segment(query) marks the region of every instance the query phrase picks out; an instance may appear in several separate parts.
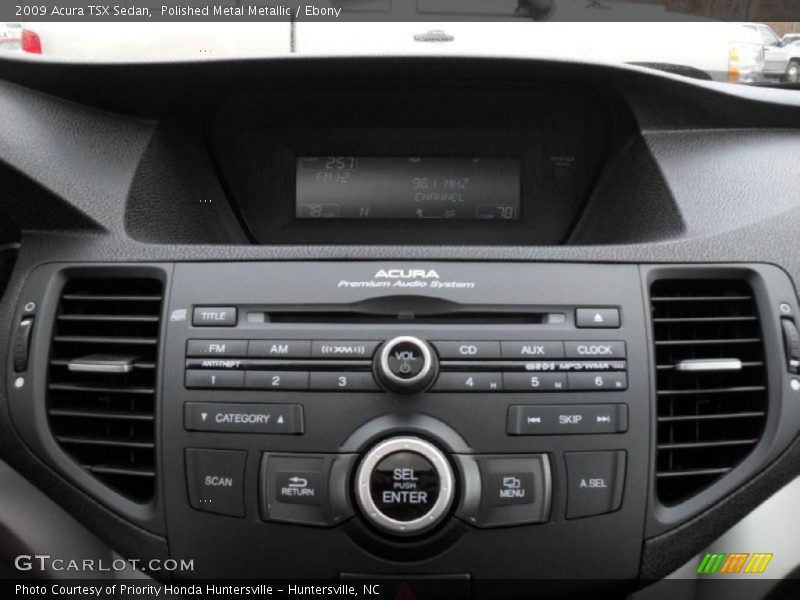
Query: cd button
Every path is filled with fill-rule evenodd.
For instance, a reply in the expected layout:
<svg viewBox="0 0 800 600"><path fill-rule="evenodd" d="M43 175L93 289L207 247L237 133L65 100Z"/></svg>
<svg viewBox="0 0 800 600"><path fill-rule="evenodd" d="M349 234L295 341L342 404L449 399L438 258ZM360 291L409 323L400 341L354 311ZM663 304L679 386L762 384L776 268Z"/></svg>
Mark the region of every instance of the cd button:
<svg viewBox="0 0 800 600"><path fill-rule="evenodd" d="M499 359L501 356L500 343L496 341L433 341L431 343L436 350L440 358L446 360L478 360Z"/></svg>

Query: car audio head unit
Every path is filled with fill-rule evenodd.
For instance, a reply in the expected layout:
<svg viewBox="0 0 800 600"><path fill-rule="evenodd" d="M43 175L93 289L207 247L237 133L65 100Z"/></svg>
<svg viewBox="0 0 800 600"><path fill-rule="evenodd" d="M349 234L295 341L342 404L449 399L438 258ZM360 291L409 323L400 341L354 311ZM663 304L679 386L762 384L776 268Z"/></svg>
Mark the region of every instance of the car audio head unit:
<svg viewBox="0 0 800 600"><path fill-rule="evenodd" d="M652 267L632 265L317 262L257 263L136 265L127 268L43 266L31 276L18 332L10 369L19 383L9 394L14 421L33 449L80 486L130 520L153 531L160 513L172 556L193 558L205 577L250 577L268 572L284 578L339 578L361 573L405 576L410 572L482 579L573 579L636 579L644 541L696 518L786 448L800 420L797 392L793 292L786 275L773 267ZM37 369L47 369L40 388L25 385Z"/></svg>

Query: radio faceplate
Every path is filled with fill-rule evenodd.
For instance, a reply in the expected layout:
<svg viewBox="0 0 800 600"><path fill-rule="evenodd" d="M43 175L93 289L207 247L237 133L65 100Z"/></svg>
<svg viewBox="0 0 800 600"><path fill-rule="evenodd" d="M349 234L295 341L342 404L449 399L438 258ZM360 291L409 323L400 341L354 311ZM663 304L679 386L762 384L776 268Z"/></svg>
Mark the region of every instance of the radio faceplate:
<svg viewBox="0 0 800 600"><path fill-rule="evenodd" d="M568 577L575 569L557 557L569 555L592 565L585 576L631 578L637 573L644 516L650 448L651 398L640 274L637 266L329 263L176 264L169 306L161 428L167 521L174 555L191 551L211 573L264 574L264 564L277 576L337 576L347 572L408 573L410 562L425 557L432 573L469 572L478 577ZM408 449L376 457L374 450L394 440L414 440ZM420 385L409 390L385 377L388 368L402 380L425 371ZM495 541L491 560L483 560L486 536ZM324 548L335 560L308 553L310 548ZM610 542L615 546L614 561L601 557ZM280 537L282 544L259 544ZM579 548L567 540L583 539Z"/></svg>

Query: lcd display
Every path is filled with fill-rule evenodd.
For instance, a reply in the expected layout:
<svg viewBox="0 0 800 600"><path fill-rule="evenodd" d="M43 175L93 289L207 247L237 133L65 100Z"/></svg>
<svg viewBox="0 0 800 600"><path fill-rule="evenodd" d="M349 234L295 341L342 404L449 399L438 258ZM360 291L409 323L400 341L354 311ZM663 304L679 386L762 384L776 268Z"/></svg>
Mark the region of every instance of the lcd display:
<svg viewBox="0 0 800 600"><path fill-rule="evenodd" d="M298 158L296 176L296 217L302 219L454 219L466 220L487 219L519 220L520 200L520 160L515 158L394 157L316 156Z"/></svg>

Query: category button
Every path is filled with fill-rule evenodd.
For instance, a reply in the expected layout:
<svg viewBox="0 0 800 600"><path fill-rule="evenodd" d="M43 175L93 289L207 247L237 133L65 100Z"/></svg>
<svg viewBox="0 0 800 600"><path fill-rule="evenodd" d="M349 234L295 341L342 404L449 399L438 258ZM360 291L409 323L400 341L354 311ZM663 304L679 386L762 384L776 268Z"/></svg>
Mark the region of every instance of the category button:
<svg viewBox="0 0 800 600"><path fill-rule="evenodd" d="M595 373L588 372L584 373L568 373L570 391L593 390L621 391L627 389L627 377L626 373L620 372L603 372Z"/></svg>
<svg viewBox="0 0 800 600"><path fill-rule="evenodd" d="M566 358L575 359L582 359L586 360L591 359L620 359L626 357L626 349L625 342L619 341L564 341Z"/></svg>
<svg viewBox="0 0 800 600"><path fill-rule="evenodd" d="M293 404L249 404L186 402L184 406L184 424L186 430L193 431L281 434L301 434L304 430L302 406Z"/></svg>
<svg viewBox="0 0 800 600"><path fill-rule="evenodd" d="M484 360L499 359L501 356L500 347L500 343L496 341L433 341L432 344L441 359L446 360Z"/></svg>
<svg viewBox="0 0 800 600"><path fill-rule="evenodd" d="M311 354L311 340L250 340L248 348L248 356L253 357L276 358L308 358Z"/></svg>
<svg viewBox="0 0 800 600"><path fill-rule="evenodd" d="M246 452L238 451L201 449L185 449L187 484L190 503L193 508L203 511L237 517L245 517L243 485Z"/></svg>
<svg viewBox="0 0 800 600"><path fill-rule="evenodd" d="M564 344L560 341L503 341L501 343L502 357L512 359L557 359L564 358Z"/></svg>
<svg viewBox="0 0 800 600"><path fill-rule="evenodd" d="M237 309L234 307L194 307L192 323L194 326L211 327L235 327L237 319Z"/></svg>
<svg viewBox="0 0 800 600"><path fill-rule="evenodd" d="M203 340L191 339L187 341L187 356L194 357L243 357L247 355L247 340Z"/></svg>
<svg viewBox="0 0 800 600"><path fill-rule="evenodd" d="M436 392L494 392L503 390L502 379L502 374L498 373L470 373L466 372L462 373L450 373L441 373L431 391Z"/></svg>
<svg viewBox="0 0 800 600"><path fill-rule="evenodd" d="M314 358L335 358L370 359L380 342L376 341L313 341L311 348L311 356Z"/></svg>

